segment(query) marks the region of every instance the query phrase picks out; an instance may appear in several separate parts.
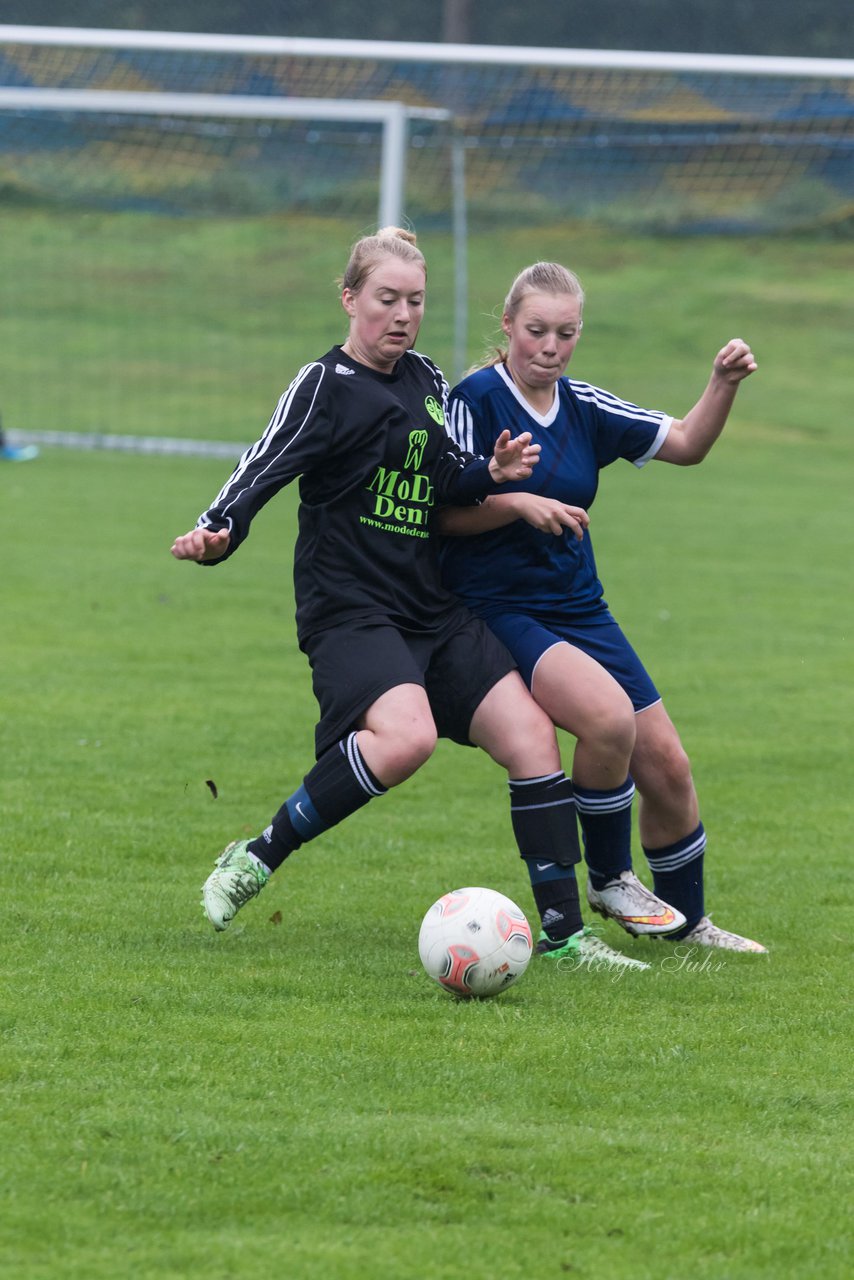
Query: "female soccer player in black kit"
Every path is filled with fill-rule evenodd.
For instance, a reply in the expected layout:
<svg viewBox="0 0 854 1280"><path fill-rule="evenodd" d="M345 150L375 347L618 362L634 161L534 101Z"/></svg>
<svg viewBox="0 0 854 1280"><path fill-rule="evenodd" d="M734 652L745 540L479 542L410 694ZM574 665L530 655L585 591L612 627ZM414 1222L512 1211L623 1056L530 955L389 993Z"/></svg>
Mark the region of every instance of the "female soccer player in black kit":
<svg viewBox="0 0 854 1280"><path fill-rule="evenodd" d="M302 368L282 397L265 433L244 455L207 512L172 547L173 556L210 565L222 562L242 544L254 516L283 486L300 477L299 531L294 559L297 635L310 663L321 716L316 731L316 762L260 835L228 845L202 889L205 914L222 931L291 853L415 772L430 757L439 735L481 747L509 772L513 833L533 875L535 899L543 920L544 945L585 964L648 967L612 950L582 924L574 868L580 857L572 790L562 771L553 724L527 692L508 652L441 584L429 517L438 504L470 504L531 473L539 452L528 437L502 433L489 460L462 452L444 431L447 386L438 367L412 349L423 317L426 265L411 233L388 227L357 242L342 280L341 302L350 322L348 340ZM554 864L553 878L543 878L542 865Z"/></svg>

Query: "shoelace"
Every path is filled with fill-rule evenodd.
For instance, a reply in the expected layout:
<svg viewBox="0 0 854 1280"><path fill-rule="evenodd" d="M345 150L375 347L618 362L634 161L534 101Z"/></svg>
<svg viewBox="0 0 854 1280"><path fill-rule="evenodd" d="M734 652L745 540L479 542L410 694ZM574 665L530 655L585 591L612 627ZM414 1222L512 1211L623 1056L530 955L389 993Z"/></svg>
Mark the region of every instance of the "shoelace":
<svg viewBox="0 0 854 1280"><path fill-rule="evenodd" d="M258 869L253 866L249 868L236 868L230 872L230 883L227 887L223 885L223 891L229 900L241 906L263 888L266 883L266 879Z"/></svg>

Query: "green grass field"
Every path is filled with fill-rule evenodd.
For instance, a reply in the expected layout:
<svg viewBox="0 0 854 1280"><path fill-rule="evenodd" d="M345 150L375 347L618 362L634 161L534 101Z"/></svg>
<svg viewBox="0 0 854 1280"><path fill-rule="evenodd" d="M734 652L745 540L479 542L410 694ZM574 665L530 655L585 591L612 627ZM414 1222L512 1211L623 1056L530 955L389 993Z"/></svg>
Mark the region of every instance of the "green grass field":
<svg viewBox="0 0 854 1280"><path fill-rule="evenodd" d="M223 463L50 449L28 466L0 466L2 717L3 986L0 998L0 1273L12 1280L294 1276L297 1280L734 1279L849 1275L845 1188L850 1187L850 767L854 718L850 388L851 244L815 241L633 240L557 230L528 244L520 232L472 244L474 353L512 273L532 257L557 256L577 267L588 289L587 327L574 372L639 401L682 413L701 390L714 351L736 332L754 343L761 369L743 388L727 434L701 469L612 467L593 512L597 553L611 604L655 674L693 760L708 837L708 906L719 922L763 940L770 956L686 955L605 929L609 942L654 963L648 974L561 973L534 963L519 985L494 1002L455 1003L421 973L415 942L422 913L443 890L466 883L489 883L535 911L511 835L503 776L483 755L446 744L414 779L300 853L222 937L203 922L198 889L226 840L261 828L311 763L314 708L307 666L294 641L290 569L296 495L287 491L264 511L240 556L214 572L175 562L167 552L226 478ZM207 327L219 346L217 406L180 397L168 346L151 356L166 398L155 422L134 401L111 428L212 438L252 439L295 365L340 336L332 286L350 231L330 231L310 260L310 225L292 227L307 296L268 287L257 308L217 310L217 264L246 230L236 225L210 253L211 292L188 302L186 281L173 281L167 309ZM47 300L31 302L20 329L2 320L4 386L15 382L16 359L39 361L39 395L73 415L79 369ZM132 350L137 309L103 315L94 294L74 318L76 350L92 352L113 328ZM450 296L446 245L432 245L434 303L422 346L447 361ZM234 394L256 342L274 365L262 314L269 300L282 360L242 417ZM48 222L5 216L14 296L25 301L28 253ZM27 421L21 381L10 426L62 425ZM123 385L119 346L104 376ZM118 245L119 228L103 225L99 242Z"/></svg>

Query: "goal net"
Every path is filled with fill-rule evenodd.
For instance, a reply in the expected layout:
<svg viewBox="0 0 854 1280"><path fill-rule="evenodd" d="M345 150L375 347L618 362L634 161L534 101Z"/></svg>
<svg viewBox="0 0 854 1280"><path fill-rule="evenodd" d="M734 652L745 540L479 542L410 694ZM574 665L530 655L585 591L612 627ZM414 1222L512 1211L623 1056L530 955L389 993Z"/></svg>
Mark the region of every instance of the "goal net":
<svg viewBox="0 0 854 1280"><path fill-rule="evenodd" d="M842 61L665 55L0 27L0 226L8 304L0 321L3 362L1 407L10 425L186 434L200 402L209 408L199 432L242 439L280 380L283 298L317 283L324 219L335 220L337 247L399 213L421 233L454 236L457 295L465 278L465 239L480 232L586 220L637 232L776 233L846 222L854 206L854 64Z"/></svg>

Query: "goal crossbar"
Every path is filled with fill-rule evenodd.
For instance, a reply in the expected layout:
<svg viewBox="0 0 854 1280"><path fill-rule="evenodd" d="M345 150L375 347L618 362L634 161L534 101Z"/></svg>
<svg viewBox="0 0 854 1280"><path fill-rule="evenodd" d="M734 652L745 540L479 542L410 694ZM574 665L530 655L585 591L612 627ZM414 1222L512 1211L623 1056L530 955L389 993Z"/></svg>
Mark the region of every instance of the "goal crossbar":
<svg viewBox="0 0 854 1280"><path fill-rule="evenodd" d="M451 44L432 42L403 42L165 32L33 26L0 24L0 44L17 43L92 48L101 47L280 56L364 58L379 61L421 62L432 61L448 64L514 65L666 71L706 72L756 76L854 78L854 59L680 53L621 50L562 49Z"/></svg>
<svg viewBox="0 0 854 1280"><path fill-rule="evenodd" d="M69 111L139 115L169 115L185 117L264 119L298 119L379 124L382 129L382 148L379 211L379 225L395 225L401 222L404 204L407 127L408 119L449 120L452 113L447 109L410 107L401 102L382 100L330 99L193 93L26 88L0 87L0 109L28 111Z"/></svg>

